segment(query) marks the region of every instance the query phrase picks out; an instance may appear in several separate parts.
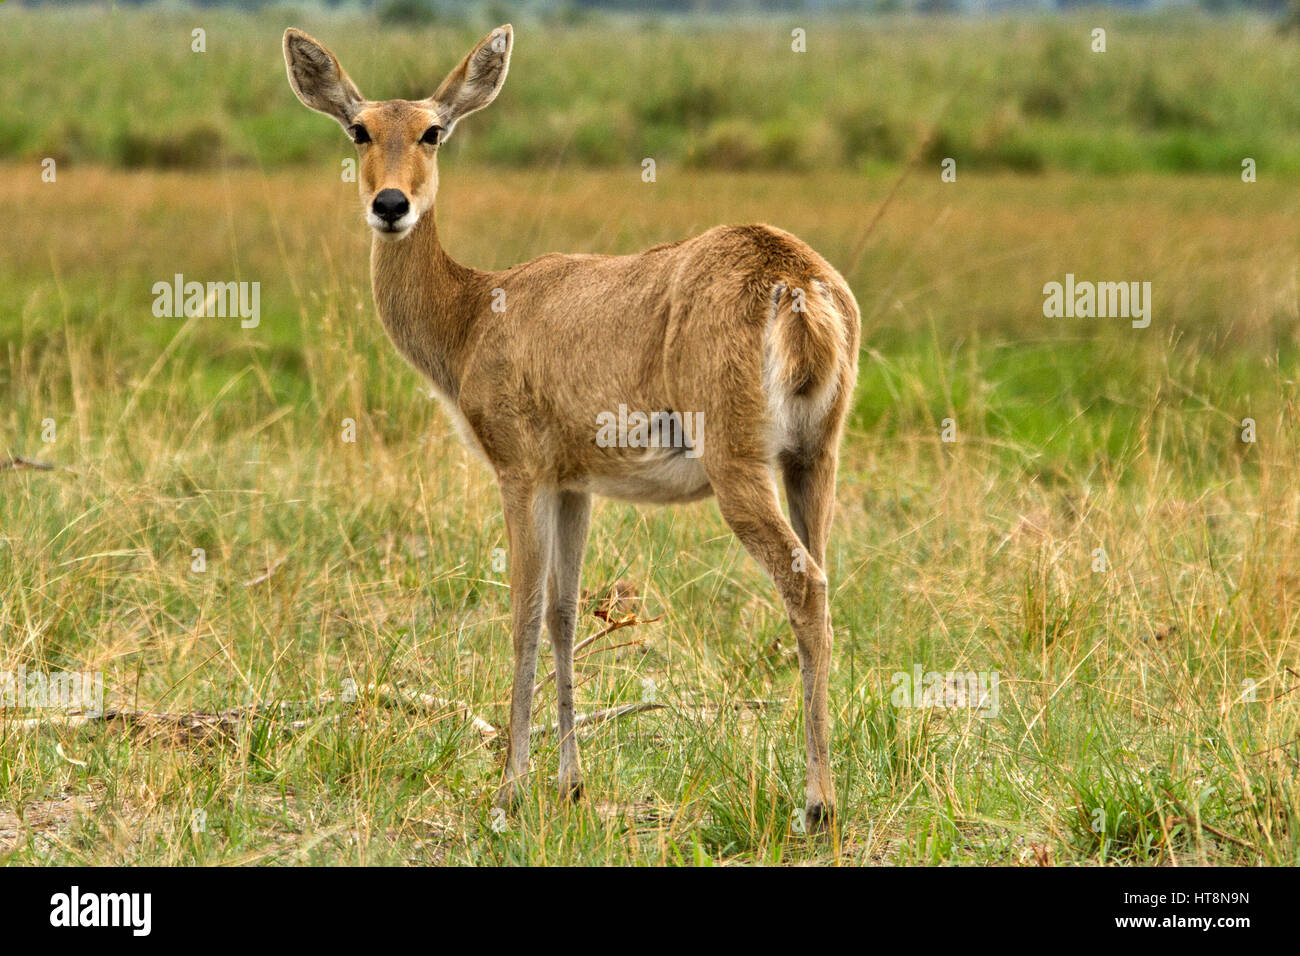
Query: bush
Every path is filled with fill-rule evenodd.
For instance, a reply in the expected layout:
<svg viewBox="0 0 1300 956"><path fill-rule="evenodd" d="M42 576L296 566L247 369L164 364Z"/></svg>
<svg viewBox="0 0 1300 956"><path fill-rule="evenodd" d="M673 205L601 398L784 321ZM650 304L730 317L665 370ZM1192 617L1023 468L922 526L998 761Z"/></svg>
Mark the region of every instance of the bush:
<svg viewBox="0 0 1300 956"><path fill-rule="evenodd" d="M116 145L117 160L126 168L152 167L165 168L200 168L218 164L225 155L225 140L220 130L208 124L200 124L169 133L146 133L128 129L119 134Z"/></svg>
<svg viewBox="0 0 1300 956"><path fill-rule="evenodd" d="M868 105L855 109L842 112L835 121L846 158L855 162L867 159L875 159L891 161L905 158L911 134L902 129L877 106Z"/></svg>
<svg viewBox="0 0 1300 956"><path fill-rule="evenodd" d="M1156 130L1184 129L1189 130L1211 130L1216 126L1209 113L1198 101L1204 92L1172 89L1149 71L1142 76L1133 92L1129 106L1130 115L1145 127Z"/></svg>
<svg viewBox="0 0 1300 956"><path fill-rule="evenodd" d="M743 120L730 120L715 125L708 130L695 148L690 151L688 159L691 165L730 170L754 169L762 165L763 151L762 141L758 131L750 122Z"/></svg>
<svg viewBox="0 0 1300 956"><path fill-rule="evenodd" d="M386 24L413 26L429 25L438 22L441 18L440 13L433 0L386 0L377 7L376 14L380 22Z"/></svg>
<svg viewBox="0 0 1300 956"><path fill-rule="evenodd" d="M674 124L682 127L699 126L706 124L730 112L732 107L732 94L728 88L718 83L704 83L694 79L683 79L667 88L657 91L659 95L648 96L642 101L638 111L641 118L650 123Z"/></svg>

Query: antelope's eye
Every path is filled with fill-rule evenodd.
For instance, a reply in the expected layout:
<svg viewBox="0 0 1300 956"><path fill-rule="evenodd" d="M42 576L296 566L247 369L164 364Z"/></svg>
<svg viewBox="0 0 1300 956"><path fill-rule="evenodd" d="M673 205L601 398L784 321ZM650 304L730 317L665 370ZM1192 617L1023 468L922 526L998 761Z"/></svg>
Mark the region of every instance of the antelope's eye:
<svg viewBox="0 0 1300 956"><path fill-rule="evenodd" d="M354 124L347 129L355 144L362 144L371 142L369 134L365 127L359 124Z"/></svg>
<svg viewBox="0 0 1300 956"><path fill-rule="evenodd" d="M420 142L429 145L438 145L444 132L443 126L435 125L428 128L421 137Z"/></svg>

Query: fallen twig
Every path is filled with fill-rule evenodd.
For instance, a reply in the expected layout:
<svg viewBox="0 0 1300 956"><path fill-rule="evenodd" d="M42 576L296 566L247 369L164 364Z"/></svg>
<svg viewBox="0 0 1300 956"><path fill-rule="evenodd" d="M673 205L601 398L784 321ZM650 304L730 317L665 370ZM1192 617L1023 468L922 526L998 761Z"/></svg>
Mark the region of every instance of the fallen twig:
<svg viewBox="0 0 1300 956"><path fill-rule="evenodd" d="M1277 745L1245 754L1246 757L1255 757L1294 746L1300 742L1300 737L1297 737Z"/></svg>
<svg viewBox="0 0 1300 956"><path fill-rule="evenodd" d="M425 693L408 691L388 685L371 685L366 689L375 694L378 700L385 703L400 702L424 711L451 709L460 713L472 728L486 737L493 737L500 731L494 725L476 715L467 701L439 697Z"/></svg>
<svg viewBox="0 0 1300 956"><path fill-rule="evenodd" d="M1183 823L1208 832L1214 836L1250 851L1258 853L1257 848L1235 837L1229 835L1203 822L1197 817L1193 817L1184 803L1166 786L1162 786L1162 789L1176 808L1182 812L1183 816L1170 818L1168 824ZM1167 841L1169 836L1166 830L1165 836Z"/></svg>
<svg viewBox="0 0 1300 956"><path fill-rule="evenodd" d="M1169 820L1170 824L1184 823L1205 831L1217 838L1228 842L1241 848L1255 853L1259 852L1257 848L1251 844L1236 837L1230 835L1208 824L1190 817L1174 817Z"/></svg>
<svg viewBox="0 0 1300 956"><path fill-rule="evenodd" d="M635 702L586 714L579 714L574 719L574 730L631 714L664 708L666 704L650 701ZM531 728L531 734L553 734L559 731L559 722L549 725L541 725Z"/></svg>
<svg viewBox="0 0 1300 956"><path fill-rule="evenodd" d="M275 572L287 562L287 557L282 557L269 566L264 573L250 580L243 582L244 587L252 587L267 581L275 574Z"/></svg>
<svg viewBox="0 0 1300 956"><path fill-rule="evenodd" d="M6 456L0 459L0 471L7 470L22 470L27 469L45 471L51 471L55 468L52 464L19 456Z"/></svg>
<svg viewBox="0 0 1300 956"><path fill-rule="evenodd" d="M54 726L73 728L99 723L120 722L154 732L166 729L198 736L217 732L229 734L234 732L242 722L256 715L251 709L246 712L241 707L222 712L158 713L136 710L107 709L97 714L85 714L65 713L33 718L12 718L0 713L0 720L6 727L18 730L31 730Z"/></svg>
<svg viewBox="0 0 1300 956"><path fill-rule="evenodd" d="M179 713L155 712L140 710L107 709L98 714L63 713L34 718L10 718L0 710L0 723L17 730L36 729L48 726L79 727L94 723L118 721L153 732L168 730L199 736L218 733L233 736L244 723L252 719L311 710L342 701L334 692L326 692L311 700L246 705L215 712L198 711ZM498 728L474 714L467 702L383 685L370 684L363 690L381 705L397 704L423 712L450 710L458 712L475 731L487 738L497 736ZM302 729L319 718L291 720L286 727L295 730Z"/></svg>
<svg viewBox="0 0 1300 956"><path fill-rule="evenodd" d="M597 641L622 628L642 624L654 623L662 619L663 615L647 619L639 618L634 615L628 615L613 622L594 635L576 644L573 651L576 661L579 653ZM535 684L533 690L534 695L538 694L547 682L554 679L556 674L553 668L549 673ZM640 643L635 641L628 644ZM626 644L617 646L629 646Z"/></svg>

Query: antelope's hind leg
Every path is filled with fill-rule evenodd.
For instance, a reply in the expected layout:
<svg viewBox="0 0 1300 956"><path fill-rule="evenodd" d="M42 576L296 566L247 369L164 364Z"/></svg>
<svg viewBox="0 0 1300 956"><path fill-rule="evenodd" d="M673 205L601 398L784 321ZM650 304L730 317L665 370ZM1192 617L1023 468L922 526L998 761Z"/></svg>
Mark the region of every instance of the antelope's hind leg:
<svg viewBox="0 0 1300 956"><path fill-rule="evenodd" d="M816 555L799 538L780 510L773 474L765 461L712 461L708 469L722 515L744 546L768 570L782 597L796 638L804 695L804 715L807 762L805 819L810 831L828 826L835 812L835 803L829 747L828 681L832 642L827 596L827 580Z"/></svg>
<svg viewBox="0 0 1300 956"><path fill-rule="evenodd" d="M581 573L589 526L591 498L587 493L563 491L556 494L553 513L554 526L547 599L546 620L555 662L559 742L559 790L561 798L580 799L583 789L578 743L574 730L573 673L573 649L577 623Z"/></svg>

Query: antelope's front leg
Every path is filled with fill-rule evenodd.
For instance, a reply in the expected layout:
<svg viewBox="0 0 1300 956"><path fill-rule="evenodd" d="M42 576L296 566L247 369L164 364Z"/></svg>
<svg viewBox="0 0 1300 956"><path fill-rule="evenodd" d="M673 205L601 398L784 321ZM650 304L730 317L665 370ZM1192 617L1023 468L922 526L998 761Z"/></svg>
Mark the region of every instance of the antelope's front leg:
<svg viewBox="0 0 1300 956"><path fill-rule="evenodd" d="M576 799L582 796L582 782L578 743L574 728L575 720L573 694L573 651L580 594L580 578L589 525L591 499L589 494L568 491L557 494L547 599L547 623L555 659L558 723L560 742L559 791L562 798Z"/></svg>
<svg viewBox="0 0 1300 956"><path fill-rule="evenodd" d="M551 497L526 485L503 480L501 489L508 537L510 567L514 669L509 726L509 743L505 780L496 800L497 806L509 808L517 804L529 770L531 717L539 640L546 598L546 582L551 549Z"/></svg>

